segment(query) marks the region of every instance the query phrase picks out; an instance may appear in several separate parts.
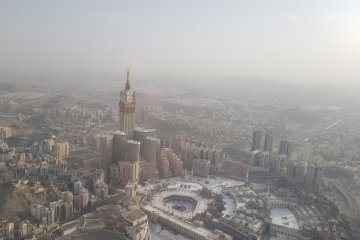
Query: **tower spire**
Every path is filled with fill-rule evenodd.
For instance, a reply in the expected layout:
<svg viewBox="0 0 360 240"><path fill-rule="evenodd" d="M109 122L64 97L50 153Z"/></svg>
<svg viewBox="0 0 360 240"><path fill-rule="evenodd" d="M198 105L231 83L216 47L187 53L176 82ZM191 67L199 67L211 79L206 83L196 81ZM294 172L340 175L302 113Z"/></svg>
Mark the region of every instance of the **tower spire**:
<svg viewBox="0 0 360 240"><path fill-rule="evenodd" d="M130 66L127 66L126 68L127 74L127 78L125 88L126 90L130 90L131 86L130 85Z"/></svg>

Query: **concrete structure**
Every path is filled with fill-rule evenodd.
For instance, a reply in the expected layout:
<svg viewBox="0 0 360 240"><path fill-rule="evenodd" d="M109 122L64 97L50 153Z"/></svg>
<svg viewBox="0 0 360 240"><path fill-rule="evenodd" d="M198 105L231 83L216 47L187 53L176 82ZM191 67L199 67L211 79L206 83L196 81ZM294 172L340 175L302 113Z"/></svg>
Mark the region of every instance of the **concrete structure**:
<svg viewBox="0 0 360 240"><path fill-rule="evenodd" d="M157 155L160 148L160 140L154 137L149 136L151 137L146 137L143 141L142 146L143 158L147 161L151 163L155 163L156 165Z"/></svg>
<svg viewBox="0 0 360 240"><path fill-rule="evenodd" d="M108 179L108 174L111 163L112 165L113 157L113 136L111 135L103 135L99 137L99 166L104 170L105 178L106 179Z"/></svg>
<svg viewBox="0 0 360 240"><path fill-rule="evenodd" d="M76 181L74 184L74 193L75 195L80 193L80 191L82 187L82 182L80 181Z"/></svg>
<svg viewBox="0 0 360 240"><path fill-rule="evenodd" d="M24 238L28 237L31 231L31 225L29 221L27 219L26 221L22 221L19 225L19 236L20 238Z"/></svg>
<svg viewBox="0 0 360 240"><path fill-rule="evenodd" d="M54 157L60 160L64 160L68 158L70 149L69 143L67 142L63 142L61 143L56 143L54 146L53 153Z"/></svg>
<svg viewBox="0 0 360 240"><path fill-rule="evenodd" d="M324 169L322 166L314 164L309 164L307 167L306 171L305 184L310 187L314 187L317 189L321 189L322 183L323 183L324 173Z"/></svg>
<svg viewBox="0 0 360 240"><path fill-rule="evenodd" d="M49 225L55 222L62 222L72 217L73 215L73 204L71 203L67 203L61 200L57 200L59 201L51 202L49 205L49 211L48 218L47 220ZM50 218L49 216L51 216L51 220Z"/></svg>
<svg viewBox="0 0 360 240"><path fill-rule="evenodd" d="M278 239L298 240L310 240L310 237L304 236L300 230L290 228L280 225L275 224L271 224L270 233L278 237Z"/></svg>
<svg viewBox="0 0 360 240"><path fill-rule="evenodd" d="M293 209L297 207L298 205L297 199L292 198L286 199L280 199L276 198L268 197L266 201L266 206L268 209L275 208L282 208Z"/></svg>
<svg viewBox="0 0 360 240"><path fill-rule="evenodd" d="M149 217L135 205L128 208L123 207L118 204L114 205L106 205L99 207L93 212L90 214L84 215L84 224L81 228L82 232L89 230L92 230L93 236L102 230L99 229L107 229L106 231L110 233L117 233L117 235L112 236L108 234L102 237L94 237L97 239L116 239L139 240L148 240L152 239L150 233L149 221ZM111 229L112 231L108 230Z"/></svg>
<svg viewBox="0 0 360 240"><path fill-rule="evenodd" d="M87 207L89 203L90 197L89 191L86 188L82 187L81 187L78 194L74 195L74 202L79 208L83 209Z"/></svg>
<svg viewBox="0 0 360 240"><path fill-rule="evenodd" d="M103 200L107 199L109 190L108 184L104 183L97 185L95 193L98 198L102 200Z"/></svg>
<svg viewBox="0 0 360 240"><path fill-rule="evenodd" d="M172 176L179 176L182 174L183 168L183 164L182 162L172 150L168 148L162 148L160 151L160 155L158 158L157 162L157 166L159 173L160 177L164 178Z"/></svg>
<svg viewBox="0 0 360 240"><path fill-rule="evenodd" d="M0 230L2 230L0 237L0 239L4 239L5 240L10 239L8 240L13 240L15 239L15 235L14 222L3 222L2 225L3 228L1 229Z"/></svg>
<svg viewBox="0 0 360 240"><path fill-rule="evenodd" d="M141 143L137 141L131 140L127 140L126 151L126 162L139 162L140 158L140 145Z"/></svg>
<svg viewBox="0 0 360 240"><path fill-rule="evenodd" d="M285 179L289 182L293 183L304 184L305 180L306 171L306 167L305 163L301 162L299 163L294 161L290 161L287 166L287 171L285 175Z"/></svg>
<svg viewBox="0 0 360 240"><path fill-rule="evenodd" d="M170 176L169 171L169 162L166 156L164 156L163 149L162 149L159 157L157 163L157 168L159 172L159 176L162 178L166 178Z"/></svg>
<svg viewBox="0 0 360 240"><path fill-rule="evenodd" d="M152 178L158 178L158 173L156 165L156 161L155 163L143 161L139 163L139 175L140 182L144 182Z"/></svg>
<svg viewBox="0 0 360 240"><path fill-rule="evenodd" d="M52 139L47 139L43 141L42 146L42 150L43 152L48 154L52 154L54 145L55 145L55 141Z"/></svg>
<svg viewBox="0 0 360 240"><path fill-rule="evenodd" d="M263 151L264 152L269 152L271 156L273 141L273 135L271 133L267 133L265 136Z"/></svg>
<svg viewBox="0 0 360 240"><path fill-rule="evenodd" d="M146 138L151 136L152 137L156 137L156 129L148 129L140 127L138 127L135 129L135 133L134 137L137 141L141 141L140 142Z"/></svg>
<svg viewBox="0 0 360 240"><path fill-rule="evenodd" d="M223 217L222 216L219 220L219 229L232 236L233 236L234 239L238 240L243 239L260 240L262 236L262 235L265 231L265 224L262 220L258 219L255 217L243 215L239 215L239 216L234 217L231 219L227 219Z"/></svg>
<svg viewBox="0 0 360 240"><path fill-rule="evenodd" d="M48 210L45 206L38 204L34 204L30 206L30 212L33 217L38 221L42 221L46 216L47 210Z"/></svg>
<svg viewBox="0 0 360 240"><path fill-rule="evenodd" d="M270 216L272 220L272 223L279 226L283 226L291 229L298 230L300 229L299 223L294 215L289 209L285 208L274 208L270 210Z"/></svg>
<svg viewBox="0 0 360 240"><path fill-rule="evenodd" d="M126 133L125 133L121 131L116 131L114 132L113 133L113 162L117 163L115 162L125 161L126 147L127 142L127 138Z"/></svg>
<svg viewBox="0 0 360 240"><path fill-rule="evenodd" d="M64 191L66 192L60 192L59 195L59 199L69 204L73 202L73 193L69 191Z"/></svg>
<svg viewBox="0 0 360 240"><path fill-rule="evenodd" d="M124 220L126 232L130 239L135 240L150 240L150 235L148 223L148 216L143 212L137 209L132 209L134 210L125 211L122 213L122 217Z"/></svg>
<svg viewBox="0 0 360 240"><path fill-rule="evenodd" d="M205 159L197 159L193 160L193 175L196 176L204 177L205 178L209 176L210 172L210 161Z"/></svg>
<svg viewBox="0 0 360 240"><path fill-rule="evenodd" d="M180 234L193 240L213 240L218 239L218 235L204 228L199 227L188 222L181 221L177 218L162 212L153 207L149 205L142 208L143 211L149 215L150 221L161 224L166 227Z"/></svg>
<svg viewBox="0 0 360 240"><path fill-rule="evenodd" d="M67 162L63 160L57 159L56 160L56 174L61 175L62 175L66 174L67 170Z"/></svg>
<svg viewBox="0 0 360 240"><path fill-rule="evenodd" d="M124 186L130 181L136 182L139 181L139 162L118 162L117 164L113 164L110 169L110 183L119 186Z"/></svg>
<svg viewBox="0 0 360 240"><path fill-rule="evenodd" d="M252 141L251 151L260 150L261 138L262 132L259 130L257 130L253 132L253 136Z"/></svg>
<svg viewBox="0 0 360 240"><path fill-rule="evenodd" d="M96 169L94 173L93 171L92 180L92 188L94 193L95 193L98 186L103 184L105 179L104 175L104 171L101 169Z"/></svg>
<svg viewBox="0 0 360 240"><path fill-rule="evenodd" d="M5 140L11 137L12 135L11 129L8 127L0 127L0 139Z"/></svg>
<svg viewBox="0 0 360 240"><path fill-rule="evenodd" d="M290 141L285 140L281 140L280 145L279 151L279 155L285 155L289 158L291 157L292 153L292 143L288 142Z"/></svg>
<svg viewBox="0 0 360 240"><path fill-rule="evenodd" d="M210 146L205 143L200 141L196 141L192 140L192 141L183 140L182 138L179 138L174 141L171 144L173 150L179 157L183 163L183 167L191 172L193 165L193 160L198 159L205 159L210 161L210 173L215 175L219 173L223 162L226 158L225 154L220 154L218 150L216 150L211 144Z"/></svg>

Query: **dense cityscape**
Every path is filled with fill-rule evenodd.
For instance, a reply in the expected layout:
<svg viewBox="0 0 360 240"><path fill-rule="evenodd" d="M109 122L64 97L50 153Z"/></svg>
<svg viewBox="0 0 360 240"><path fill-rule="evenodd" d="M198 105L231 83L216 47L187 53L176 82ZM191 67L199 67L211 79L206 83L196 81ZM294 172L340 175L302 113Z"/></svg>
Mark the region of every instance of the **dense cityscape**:
<svg viewBox="0 0 360 240"><path fill-rule="evenodd" d="M0 240L360 240L360 1L351 0L345 1L328 0L306 1L271 0L267 1L220 0L154 0L150 1L98 0L55 1L33 0L0 0Z"/></svg>
<svg viewBox="0 0 360 240"><path fill-rule="evenodd" d="M28 91L18 90L17 84L2 83L1 106L1 203L2 239L138 239L351 239L355 239L359 230L359 152L356 144L357 128L347 128L343 121L353 121L354 111L347 116L345 107L335 106L317 106L330 115L341 115L341 119L331 122L321 120L305 130L299 125L316 116L306 116L305 110L286 108L292 112L299 111L297 122L288 120L287 124L255 116L256 105L244 108L230 103L232 96L213 95L211 104L203 104L207 101L206 88L201 95L192 94L193 90L180 89L169 94L167 88L153 93L151 86L141 93L131 86L131 70L127 67L125 85L118 96L119 105L108 103L101 97L89 101L85 93L74 94L69 91L55 94L51 88L29 86ZM190 96L182 102L177 94ZM222 103L228 104L228 108L221 108ZM232 108L241 108L240 114ZM231 119L229 124L225 119Z"/></svg>

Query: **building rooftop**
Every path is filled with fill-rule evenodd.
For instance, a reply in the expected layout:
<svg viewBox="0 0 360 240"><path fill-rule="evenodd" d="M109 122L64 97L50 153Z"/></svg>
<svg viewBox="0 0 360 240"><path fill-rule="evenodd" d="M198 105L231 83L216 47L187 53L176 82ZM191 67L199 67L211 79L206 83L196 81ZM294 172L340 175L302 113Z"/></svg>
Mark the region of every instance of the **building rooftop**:
<svg viewBox="0 0 360 240"><path fill-rule="evenodd" d="M155 129L147 129L139 127L138 128L137 127L135 131L140 132L146 132L146 133L150 132L154 132L157 130Z"/></svg>
<svg viewBox="0 0 360 240"><path fill-rule="evenodd" d="M149 137L146 137L146 139L155 141L159 141L159 139L155 137L151 136L147 136Z"/></svg>
<svg viewBox="0 0 360 240"><path fill-rule="evenodd" d="M126 135L126 133L121 131L122 130L116 130L118 131L115 131L111 134L115 135L124 136Z"/></svg>
<svg viewBox="0 0 360 240"><path fill-rule="evenodd" d="M194 159L193 162L201 162L206 163L210 162L210 160L204 159Z"/></svg>
<svg viewBox="0 0 360 240"><path fill-rule="evenodd" d="M127 221L132 222L136 221L137 220L146 216L148 216L145 213L138 209L134 209L130 211L126 211L123 215L123 216Z"/></svg>
<svg viewBox="0 0 360 240"><path fill-rule="evenodd" d="M137 141L133 140L127 140L127 143L140 145L141 143Z"/></svg>
<svg viewBox="0 0 360 240"><path fill-rule="evenodd" d="M299 224L296 218L292 212L288 209L284 208L274 208L270 210L271 217L272 219L272 223L277 225L282 226L293 229L298 230L299 230Z"/></svg>

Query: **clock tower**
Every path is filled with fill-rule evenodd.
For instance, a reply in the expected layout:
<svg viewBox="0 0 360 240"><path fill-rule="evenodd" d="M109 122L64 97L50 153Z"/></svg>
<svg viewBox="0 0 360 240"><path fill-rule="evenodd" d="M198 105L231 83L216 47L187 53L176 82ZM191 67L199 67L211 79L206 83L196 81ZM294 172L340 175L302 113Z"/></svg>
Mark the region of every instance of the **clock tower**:
<svg viewBox="0 0 360 240"><path fill-rule="evenodd" d="M119 119L120 129L121 131L126 133L128 137L128 140L132 138L135 127L135 113L136 101L135 94L136 93L131 90L130 81L130 67L126 67L127 73L127 78L125 86L125 89L120 92L119 113Z"/></svg>

